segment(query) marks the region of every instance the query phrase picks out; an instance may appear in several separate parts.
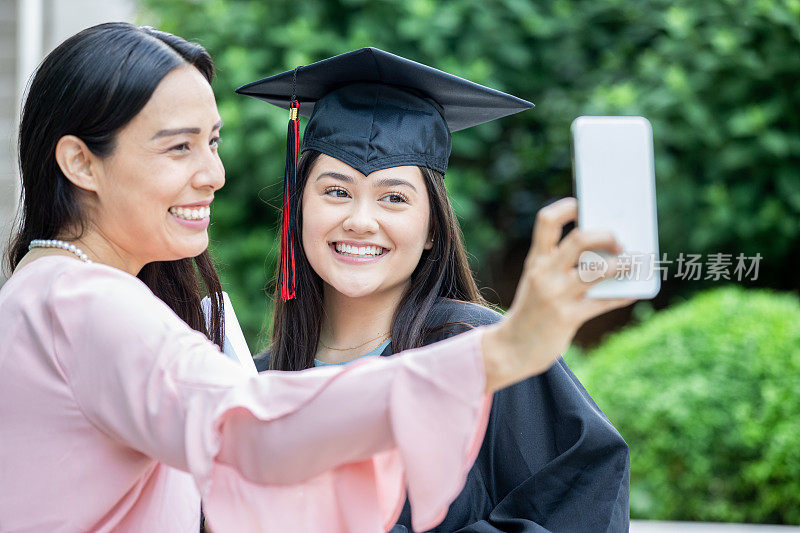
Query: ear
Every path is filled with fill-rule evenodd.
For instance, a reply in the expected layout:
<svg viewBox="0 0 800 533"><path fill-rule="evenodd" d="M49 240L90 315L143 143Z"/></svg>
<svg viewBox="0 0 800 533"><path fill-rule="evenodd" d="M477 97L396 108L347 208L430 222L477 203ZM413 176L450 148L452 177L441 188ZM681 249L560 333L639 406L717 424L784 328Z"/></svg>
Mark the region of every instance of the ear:
<svg viewBox="0 0 800 533"><path fill-rule="evenodd" d="M73 135L65 135L59 139L55 151L55 158L63 174L76 186L84 190L97 191L97 175L95 161L96 157L81 139Z"/></svg>
<svg viewBox="0 0 800 533"><path fill-rule="evenodd" d="M429 250L433 247L434 239L432 234L429 234L428 238L425 243L424 248L425 250Z"/></svg>

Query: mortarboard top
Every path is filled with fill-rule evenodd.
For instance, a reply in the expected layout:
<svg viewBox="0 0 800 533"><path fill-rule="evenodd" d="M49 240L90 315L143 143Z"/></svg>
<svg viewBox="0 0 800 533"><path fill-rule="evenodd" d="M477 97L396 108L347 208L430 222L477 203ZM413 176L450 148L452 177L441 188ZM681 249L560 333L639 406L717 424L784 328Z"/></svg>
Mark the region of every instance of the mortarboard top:
<svg viewBox="0 0 800 533"><path fill-rule="evenodd" d="M532 108L533 104L524 100L378 49L369 47L349 52L272 76L240 87L236 93L255 97L285 109L289 108L294 97L299 104L299 114L311 118L306 128L301 150L315 149L343 161L366 175L383 168L404 165L421 165L445 173L451 147L450 133Z"/></svg>

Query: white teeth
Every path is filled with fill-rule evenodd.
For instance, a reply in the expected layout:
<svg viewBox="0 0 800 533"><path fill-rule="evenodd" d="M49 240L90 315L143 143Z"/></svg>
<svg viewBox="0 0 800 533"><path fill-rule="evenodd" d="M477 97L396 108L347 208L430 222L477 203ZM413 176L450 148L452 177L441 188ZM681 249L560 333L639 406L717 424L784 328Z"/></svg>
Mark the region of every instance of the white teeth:
<svg viewBox="0 0 800 533"><path fill-rule="evenodd" d="M368 257L373 256L378 256L384 253L384 248L376 246L363 246L359 247L350 245L349 244L335 243L335 248L337 252L348 255Z"/></svg>
<svg viewBox="0 0 800 533"><path fill-rule="evenodd" d="M168 210L172 215L185 220L201 220L210 216L210 209L209 205L204 207L194 208L172 207Z"/></svg>

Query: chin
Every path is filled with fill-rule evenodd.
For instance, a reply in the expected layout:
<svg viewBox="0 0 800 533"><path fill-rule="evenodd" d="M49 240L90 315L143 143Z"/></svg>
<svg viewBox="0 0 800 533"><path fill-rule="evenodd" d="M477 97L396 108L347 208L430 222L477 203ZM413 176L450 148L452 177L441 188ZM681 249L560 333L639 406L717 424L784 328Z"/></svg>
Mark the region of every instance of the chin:
<svg viewBox="0 0 800 533"><path fill-rule="evenodd" d="M169 254L156 260L161 261L174 261L196 257L203 253L207 248L207 243L201 247L200 245L194 246L185 246L169 250Z"/></svg>
<svg viewBox="0 0 800 533"><path fill-rule="evenodd" d="M185 255L182 257L195 257L201 254L207 250L209 242L207 235L202 238L197 240L197 242L189 243L188 242L186 247L182 247L182 251L185 251Z"/></svg>
<svg viewBox="0 0 800 533"><path fill-rule="evenodd" d="M380 290L378 286L358 284L359 283L337 283L330 285L334 290L344 296L350 298L360 298L369 296L374 294Z"/></svg>

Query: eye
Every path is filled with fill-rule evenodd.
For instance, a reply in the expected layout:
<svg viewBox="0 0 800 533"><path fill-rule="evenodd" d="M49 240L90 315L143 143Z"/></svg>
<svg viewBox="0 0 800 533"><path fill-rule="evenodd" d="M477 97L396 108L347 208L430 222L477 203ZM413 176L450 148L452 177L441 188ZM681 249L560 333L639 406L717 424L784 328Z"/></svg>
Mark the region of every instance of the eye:
<svg viewBox="0 0 800 533"><path fill-rule="evenodd" d="M213 138L212 138L209 143L213 150L219 147L222 142L222 139L218 136Z"/></svg>
<svg viewBox="0 0 800 533"><path fill-rule="evenodd" d="M346 198L350 196L345 189L338 187L330 187L325 190L324 194L331 196L335 198Z"/></svg>
<svg viewBox="0 0 800 533"><path fill-rule="evenodd" d="M390 193L385 196L381 199L387 200L391 203L408 203L408 198L400 193Z"/></svg>
<svg viewBox="0 0 800 533"><path fill-rule="evenodd" d="M189 149L189 142L185 142L180 144L173 146L169 148L169 151L181 153L187 152Z"/></svg>

